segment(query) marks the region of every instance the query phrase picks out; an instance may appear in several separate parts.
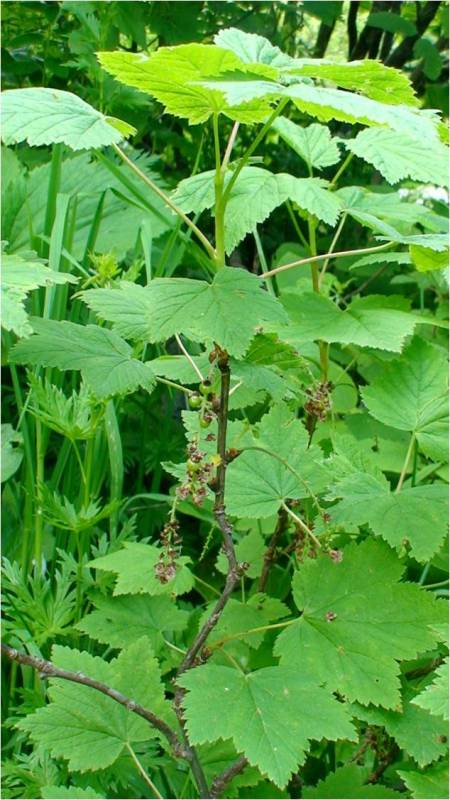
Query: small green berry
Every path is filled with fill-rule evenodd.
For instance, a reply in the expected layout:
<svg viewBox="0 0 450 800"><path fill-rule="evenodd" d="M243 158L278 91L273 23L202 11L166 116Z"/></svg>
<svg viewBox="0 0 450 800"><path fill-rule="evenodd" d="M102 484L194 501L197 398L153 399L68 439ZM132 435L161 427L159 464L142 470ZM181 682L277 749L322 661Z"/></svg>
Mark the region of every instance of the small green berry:
<svg viewBox="0 0 450 800"><path fill-rule="evenodd" d="M211 381L207 380L203 381L205 382L200 383L199 388L200 393L204 396L207 396L211 391Z"/></svg>
<svg viewBox="0 0 450 800"><path fill-rule="evenodd" d="M200 417L200 427L204 428L208 428L209 427L211 423L211 419L209 419L205 417Z"/></svg>
<svg viewBox="0 0 450 800"><path fill-rule="evenodd" d="M199 394L190 394L188 400L189 407L193 410L197 410L201 407L202 403L202 399Z"/></svg>

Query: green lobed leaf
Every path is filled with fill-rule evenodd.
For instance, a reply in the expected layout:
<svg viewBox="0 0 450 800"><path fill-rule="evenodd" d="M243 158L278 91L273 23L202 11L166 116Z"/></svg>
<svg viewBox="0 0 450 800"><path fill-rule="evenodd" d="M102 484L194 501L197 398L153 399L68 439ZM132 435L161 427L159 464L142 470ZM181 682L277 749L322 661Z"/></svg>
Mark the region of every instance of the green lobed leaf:
<svg viewBox="0 0 450 800"><path fill-rule="evenodd" d="M82 326L71 322L32 318L33 336L18 343L10 352L10 363L15 363L56 367L61 370L80 370L84 380L95 396L99 398L106 398L112 395L128 393L134 391L140 386L151 392L155 382L154 373L148 365L132 357L132 348L116 333L95 325Z"/></svg>
<svg viewBox="0 0 450 800"><path fill-rule="evenodd" d="M398 774L405 783L414 798L418 800L436 800L436 798L448 798L449 792L449 774L448 763L445 758L444 760L435 764L420 772L412 770L398 770Z"/></svg>
<svg viewBox="0 0 450 800"><path fill-rule="evenodd" d="M320 780L314 787L306 786L302 789L302 797L306 800L327 800L331 798L351 800L354 798L360 800L371 800L371 798L380 798L380 800L387 800L391 798L401 798L403 795L381 784L374 785L367 783L369 772L366 768L353 764L337 767L336 772L330 772L324 780Z"/></svg>
<svg viewBox="0 0 450 800"><path fill-rule="evenodd" d="M371 725L383 726L389 735L393 737L400 748L413 758L419 766L423 767L445 755L448 748L446 738L448 730L447 725L443 718L438 716L433 716L427 711L414 705L410 702L404 701L402 711L396 711L370 707L366 708L357 705L353 706L355 716L367 722Z"/></svg>
<svg viewBox="0 0 450 800"><path fill-rule="evenodd" d="M3 92L2 109L2 139L7 144L13 144L25 141L31 146L38 146L63 143L74 150L97 148L121 142L123 137L135 132L134 128L119 120L112 124L105 116L79 97L69 92L51 88L34 87L21 89L10 89ZM119 131L116 122L121 123Z"/></svg>
<svg viewBox="0 0 450 800"><path fill-rule="evenodd" d="M434 184L440 186L448 186L448 148L439 142L431 143L410 138L404 134L400 135L395 131L383 128L372 128L359 132L355 139L345 140L345 146L356 155L374 166L391 185L407 178Z"/></svg>
<svg viewBox="0 0 450 800"><path fill-rule="evenodd" d="M447 658L435 671L433 681L419 694L413 698L412 703L429 712L433 715L439 715L448 721L449 715L449 662Z"/></svg>
<svg viewBox="0 0 450 800"><path fill-rule="evenodd" d="M295 70L289 69L297 74L331 82L343 89L349 89L381 103L410 106L418 106L419 102L407 75L401 71L387 66L379 61L369 59L361 61L350 61L346 63L338 63L325 59L295 59Z"/></svg>
<svg viewBox="0 0 450 800"><path fill-rule="evenodd" d="M282 294L282 302L289 315L290 322L288 326L276 326L279 338L300 349L303 343L320 340L376 348L396 352L401 352L405 339L413 333L416 324L435 324L434 318L409 311L407 302L402 297L374 295L354 300L345 310L341 310L330 298L310 292L303 293L288 290Z"/></svg>
<svg viewBox="0 0 450 800"><path fill-rule="evenodd" d="M229 513L236 516L253 518L266 518L276 513L283 501L308 497L314 492L321 491L328 481L328 473L324 466L322 453L318 447L308 447L308 435L302 423L282 402L273 406L254 430L252 447L264 450L246 450L228 465L225 498L225 504Z"/></svg>
<svg viewBox="0 0 450 800"><path fill-rule="evenodd" d="M140 637L147 636L155 649L162 644L161 632L183 630L187 621L187 612L180 610L167 595L154 596L140 595L126 595L117 597L95 597L95 609L87 615L77 624L77 628L95 640L115 648L122 648L132 644Z"/></svg>
<svg viewBox="0 0 450 800"><path fill-rule="evenodd" d="M127 338L147 340L152 342L163 341L178 333L184 334L195 341L199 341L211 346L216 342L232 356L241 357L245 352L258 327L268 321L283 320L286 314L276 299L260 288L261 279L241 269L225 267L218 272L211 284L201 281L182 278L167 278L155 279L145 288L124 281L118 289L105 289L87 290L81 294L84 301L102 318L112 322L119 333Z"/></svg>
<svg viewBox="0 0 450 800"><path fill-rule="evenodd" d="M164 584L158 580L155 573L155 567L162 552L160 548L153 545L136 542L125 542L124 547L120 550L95 559L89 562L87 566L100 570L115 573L117 577L113 594L114 596L126 594L146 594L153 595L172 594L179 595L191 591L193 584L193 575L186 565L191 561L186 557L177 558L177 572L173 579Z"/></svg>
<svg viewBox="0 0 450 800"><path fill-rule="evenodd" d="M271 126L289 146L307 163L310 168L321 169L337 163L340 159L340 152L336 142L332 137L327 126L314 123L306 127L301 126L284 117L278 117Z"/></svg>
<svg viewBox="0 0 450 800"><path fill-rule="evenodd" d="M381 536L393 547L401 547L409 543L412 557L421 562L426 562L438 551L447 533L446 514L448 493L444 484L436 484L404 488L398 493L391 491L389 483L384 477L377 477L359 472L342 479L338 479L331 493L332 496L342 498L339 503L328 510L332 523L345 528L349 525L369 525L375 534Z"/></svg>
<svg viewBox="0 0 450 800"><path fill-rule="evenodd" d="M419 272L424 272L447 269L449 265L449 250L438 252L429 248L413 244L409 247L411 260L416 268Z"/></svg>
<svg viewBox="0 0 450 800"><path fill-rule="evenodd" d="M273 45L264 37L254 33L249 33L233 27L219 31L214 37L214 42L216 46L233 53L244 63L249 64L263 64L277 69L282 69L286 67L292 66L295 61L292 57L284 53L277 47Z"/></svg>
<svg viewBox="0 0 450 800"><path fill-rule="evenodd" d="M431 458L446 460L447 454L447 390L445 353L434 345L416 337L405 350L402 358L393 360L385 366L382 373L367 386L361 389L362 398L370 414L382 423L401 430L407 430L416 436L420 449Z"/></svg>
<svg viewBox="0 0 450 800"><path fill-rule="evenodd" d="M53 757L67 759L69 770L82 772L107 768L117 760L128 744L147 741L158 736L158 732L145 721L108 697L91 688L59 679L51 678L49 692L51 703L20 720L18 727L29 734L34 742L50 751ZM115 659L110 662L83 652L55 645L52 651L52 660L57 666L71 671L80 672L108 685L148 708L158 715L171 719L173 713L165 698L158 665L148 640L144 637L135 641Z"/></svg>
<svg viewBox="0 0 450 800"><path fill-rule="evenodd" d="M345 695L350 702L356 700L365 705L372 703L394 710L401 703L398 660L414 658L418 653L432 647L437 636L431 627L445 613L442 605L414 584L399 583L404 567L393 550L381 542L368 539L360 544L351 544L344 548L342 561L333 561L326 553L302 564L293 581L294 600L302 616L278 636L275 646L275 654L281 657L281 661L298 667L326 684L330 690L336 690Z"/></svg>
<svg viewBox="0 0 450 800"><path fill-rule="evenodd" d="M264 169L256 167L244 167L230 193L225 212L225 248L227 253L231 252L248 233L255 231L257 225L265 220L275 208L290 199L304 210L314 215L329 225L335 224L342 207L342 202L337 194L327 190L328 182L318 178L298 178L282 173L276 175ZM174 195L174 201L187 213L199 213L206 209L214 209L214 171L207 171L181 181ZM225 178L225 187L231 177L230 171Z"/></svg>
<svg viewBox="0 0 450 800"><path fill-rule="evenodd" d="M179 117L186 117L191 124L203 123L213 114L222 113L231 118L243 122L251 122L262 121L269 111L269 105L264 103L254 103L242 109L231 108L218 90L203 87L200 82L209 76L217 76L225 72L235 72L239 75L247 71L246 65L236 55L222 48L207 44L193 43L161 48L147 56L142 53L106 52L98 53L98 58L102 67L119 81L149 94L163 104L166 112ZM256 73L271 77L277 73L269 67L253 65L251 75Z"/></svg>
<svg viewBox="0 0 450 800"><path fill-rule="evenodd" d="M1 427L1 483L7 481L17 470L22 462L23 454L23 438L21 433L14 430L11 424L2 422Z"/></svg>
<svg viewBox="0 0 450 800"><path fill-rule="evenodd" d="M183 699L186 723L190 741L194 744L231 738L238 752L242 752L248 760L279 787L284 787L297 767L304 759L309 740L326 738L334 740L342 738L354 739L354 732L344 706L336 701L327 691L304 678L294 667L267 667L246 675L231 668L208 664L189 671L179 678L178 682L187 692ZM226 703L227 713L222 713Z"/></svg>
<svg viewBox="0 0 450 800"><path fill-rule="evenodd" d="M443 233L423 234L403 235L398 232L396 236L389 235L389 240L401 244L405 244L409 246L418 246L439 252L448 251L449 241L448 234ZM384 241L387 237L378 236L377 238Z"/></svg>
<svg viewBox="0 0 450 800"><path fill-rule="evenodd" d="M84 789L79 787L71 786L67 787L56 785L49 785L43 787L41 791L41 795L44 800L71 800L83 800L84 798L87 800L97 800L97 798L104 798L104 794L99 794L90 787Z"/></svg>
<svg viewBox="0 0 450 800"><path fill-rule="evenodd" d="M201 80L202 86L222 92L229 103L237 105L257 99L271 100L289 98L299 110L326 123L333 119L354 124L372 125L386 127L415 139L428 140L433 143L439 139L437 124L440 120L434 112L409 106L390 104L338 89L319 87L306 82L296 83L288 86L262 79L247 79L244 75L238 80L224 76L213 80Z"/></svg>
<svg viewBox="0 0 450 800"><path fill-rule="evenodd" d="M1 301L1 321L2 327L13 332L20 337L30 336L33 332L25 306L25 301L29 292L41 286L49 286L59 284L76 283L78 279L67 273L57 272L49 268L35 253L10 254L2 253Z"/></svg>

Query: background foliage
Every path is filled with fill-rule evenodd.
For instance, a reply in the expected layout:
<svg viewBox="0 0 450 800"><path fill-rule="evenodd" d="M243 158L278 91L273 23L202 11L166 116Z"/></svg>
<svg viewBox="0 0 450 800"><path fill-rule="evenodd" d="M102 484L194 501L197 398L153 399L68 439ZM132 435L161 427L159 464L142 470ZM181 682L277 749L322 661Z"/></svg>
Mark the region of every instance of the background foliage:
<svg viewBox="0 0 450 800"><path fill-rule="evenodd" d="M447 597L445 363L447 302L445 234L448 210L447 165L425 139L399 142L389 128L365 128L332 118L327 131L296 109L276 122L240 177L243 199L235 197L227 209L225 243L229 265L246 267L237 294L204 318L211 295L224 298L237 279L233 270L222 271L186 311L181 284L174 283L173 298L196 369L208 375L208 351L218 339L231 355L229 449L250 448L229 463L225 506L234 519L236 557L249 565L209 640L208 662L182 676L188 734L201 759L209 782L244 751L250 762L224 790L229 797L446 797L446 656L444 618L434 613ZM158 580L161 549L177 485L197 474L186 459L186 442L200 439L210 480L215 448L188 399L198 387L199 378L174 337L178 323L164 317L163 293L146 300L143 287L158 278L211 279L211 263L193 234L109 149L73 152L64 144L48 145L3 147L2 213L4 256L2 472L5 640L14 647L109 684L177 725L170 702L173 672L223 587L227 565L206 479L176 502L183 544L174 581ZM311 2L11 2L3 4L3 89L43 87L72 92L99 111L136 127L129 158L197 221L210 241L214 240L213 198L207 194L215 159L212 129L163 112L162 103L114 78L114 61L101 68L95 52L119 50L128 55L189 42L209 43L218 31L232 27L264 36L290 56L338 60L376 59L407 74L421 106L448 114L448 8L445 2ZM3 674L4 797L195 797L197 790L186 764L177 761L144 721L99 695L91 707L91 689L53 680L49 688L29 667L8 663ZM265 292L255 301L253 275L334 247L337 230L340 251L381 245L374 237L385 235L400 249L333 260L323 278L321 294L314 293L305 268L278 273L270 285L284 306ZM255 139L255 127L241 125L232 158L242 155ZM320 388L319 339L328 353L330 387ZM324 514L294 476L298 470L321 500ZM256 696L260 713L262 748L250 720ZM333 195L326 187L342 160L346 165ZM332 631L337 629L348 652L336 654ZM327 681L335 696L347 699L347 712L321 685ZM240 698L224 712L223 691ZM112 135L100 120L93 136ZM298 670L304 673L303 695L296 690ZM256 317L266 332L252 339ZM317 558L316 536L329 554ZM233 122L220 118L225 140ZM81 343L77 324L91 325ZM211 393L219 393L219 378L214 373ZM399 77L396 92L411 92ZM87 132L70 130L75 143ZM422 250L424 233L433 249ZM250 672L253 683L231 664ZM343 207L346 222L335 228Z"/></svg>

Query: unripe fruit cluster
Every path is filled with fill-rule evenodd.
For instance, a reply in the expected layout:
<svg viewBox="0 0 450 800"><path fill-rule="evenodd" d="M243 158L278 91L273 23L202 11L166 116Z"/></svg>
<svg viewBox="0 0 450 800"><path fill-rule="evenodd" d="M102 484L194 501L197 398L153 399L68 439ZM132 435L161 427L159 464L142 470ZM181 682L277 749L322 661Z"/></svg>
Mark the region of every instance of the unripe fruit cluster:
<svg viewBox="0 0 450 800"><path fill-rule="evenodd" d="M187 476L184 482L177 489L176 494L181 501L190 497L192 501L196 506L201 506L207 494L207 485L213 477L215 466L214 461L205 461L206 454L198 449L198 445L194 442L191 442L188 447L188 457L186 466L187 470Z"/></svg>

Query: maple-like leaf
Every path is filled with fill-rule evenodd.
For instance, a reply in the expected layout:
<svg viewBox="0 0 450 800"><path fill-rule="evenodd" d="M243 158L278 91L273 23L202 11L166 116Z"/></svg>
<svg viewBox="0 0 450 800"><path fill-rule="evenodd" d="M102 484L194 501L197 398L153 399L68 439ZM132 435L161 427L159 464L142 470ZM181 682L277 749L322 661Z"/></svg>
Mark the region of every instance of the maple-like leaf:
<svg viewBox="0 0 450 800"><path fill-rule="evenodd" d="M79 325L71 322L37 318L31 318L34 335L19 342L11 351L9 356L11 363L15 363L56 367L61 370L80 370L84 380L95 396L103 399L116 394L124 394L134 391L140 386L151 392L155 383L155 375L149 366L133 357L132 348L119 336L114 332L96 325Z"/></svg>
<svg viewBox="0 0 450 800"><path fill-rule="evenodd" d="M177 570L175 576L165 584L159 581L155 573L155 568L163 550L153 545L136 542L125 542L123 549L95 559L89 562L88 566L101 570L115 573L117 578L113 594L115 596L125 594L148 594L152 595L169 594L179 595L190 591L193 585L193 575L186 565L191 562L188 558L183 556L177 559Z"/></svg>
<svg viewBox="0 0 450 800"><path fill-rule="evenodd" d="M399 583L404 567L393 550L382 542L369 539L360 544L352 544L344 548L342 562L333 561L326 553L303 564L293 578L294 601L303 616L279 635L275 645L275 653L281 657L282 663L297 664L299 669L307 671L332 689L341 692L351 701L356 700L365 705L371 703L394 709L400 704L399 659L413 659L418 653L432 647L438 636L431 628L445 613L443 606L414 584Z"/></svg>
<svg viewBox="0 0 450 800"><path fill-rule="evenodd" d="M303 761L311 739L354 739L355 734L344 706L336 701L328 692L313 681L305 680L295 667L268 667L246 674L231 668L207 664L183 674L177 681L187 692L183 699L186 723L190 741L194 744L231 738L238 752L242 752L251 764L255 766L278 786L284 787L299 764Z"/></svg>
<svg viewBox="0 0 450 800"><path fill-rule="evenodd" d="M152 342L163 341L178 333L182 333L195 341L200 341L211 347L216 342L232 356L241 357L245 352L258 327L269 321L281 321L286 318L283 308L273 296L260 288L261 279L241 269L225 267L216 274L212 283L184 278L156 278L145 288L124 281L118 289L102 289L88 290L82 293L83 300L102 318L112 322L118 333L127 338L147 340Z"/></svg>
<svg viewBox="0 0 450 800"><path fill-rule="evenodd" d="M37 710L18 722L20 729L27 732L36 743L50 751L53 757L66 759L70 770L81 771L104 769L113 764L129 744L146 741L157 736L158 732L145 721L108 697L91 688L52 677L49 690L50 704ZM148 640L144 637L136 640L114 660L109 662L86 653L55 645L52 652L52 661L60 668L83 673L117 690L166 719L172 720L173 713L165 697L158 665Z"/></svg>
<svg viewBox="0 0 450 800"><path fill-rule="evenodd" d="M362 388L361 393L364 402L370 414L381 422L401 430L406 430L414 434L421 450L432 458L445 461L447 457L447 423L448 415L447 400L446 359L445 352L429 342L415 337L401 357L392 361L384 367L382 373L367 386Z"/></svg>

